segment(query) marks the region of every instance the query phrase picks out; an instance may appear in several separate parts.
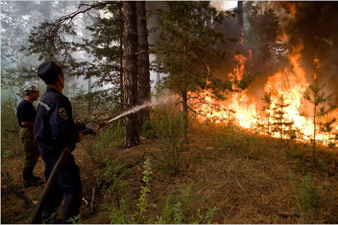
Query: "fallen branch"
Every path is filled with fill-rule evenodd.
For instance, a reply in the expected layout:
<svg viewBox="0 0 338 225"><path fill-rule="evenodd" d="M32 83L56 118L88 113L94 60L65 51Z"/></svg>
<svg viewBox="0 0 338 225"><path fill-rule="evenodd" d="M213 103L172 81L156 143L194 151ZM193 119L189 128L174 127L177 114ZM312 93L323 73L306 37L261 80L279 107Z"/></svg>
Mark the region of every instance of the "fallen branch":
<svg viewBox="0 0 338 225"><path fill-rule="evenodd" d="M8 188L18 197L23 200L28 207L34 206L34 204L31 199L26 196L23 191L20 190L20 188L12 183L10 178L6 172L1 171L2 176L4 177Z"/></svg>
<svg viewBox="0 0 338 225"><path fill-rule="evenodd" d="M96 180L96 184L92 189L92 195L90 205L90 209L92 215L94 212L94 205L96 190L99 189L102 183L103 182L99 182L99 177L97 177Z"/></svg>
<svg viewBox="0 0 338 225"><path fill-rule="evenodd" d="M298 215L295 213L282 212L278 212L278 216L279 215L282 217L286 218L296 216Z"/></svg>
<svg viewBox="0 0 338 225"><path fill-rule="evenodd" d="M95 213L94 212L94 203L95 197L96 187L95 185L92 189L92 195L90 207L91 214Z"/></svg>
<svg viewBox="0 0 338 225"><path fill-rule="evenodd" d="M241 185L238 180L236 176L235 178L239 187L245 192L247 192Z"/></svg>

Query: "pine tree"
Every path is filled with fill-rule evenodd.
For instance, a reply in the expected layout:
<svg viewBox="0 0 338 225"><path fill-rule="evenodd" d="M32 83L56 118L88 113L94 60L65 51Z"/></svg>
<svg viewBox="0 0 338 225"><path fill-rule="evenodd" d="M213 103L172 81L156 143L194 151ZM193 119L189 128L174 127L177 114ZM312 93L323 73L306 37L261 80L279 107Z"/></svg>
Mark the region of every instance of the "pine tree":
<svg viewBox="0 0 338 225"><path fill-rule="evenodd" d="M137 19L138 41L138 51L137 55L138 59L138 95L139 99L138 100L139 104L143 104L143 103L151 100L150 74L149 65L150 65L149 60L149 52L148 35L146 15L146 1L139 1L136 3L137 11ZM142 109L138 114L139 125L141 129L141 127L144 122L149 119L149 109Z"/></svg>
<svg viewBox="0 0 338 225"><path fill-rule="evenodd" d="M273 131L279 133L280 135L282 141L285 134L286 136L291 129L292 124L293 126L293 121L289 121L285 116L286 112L285 110L290 104L285 103L285 97L282 95L279 100L279 101L273 109L274 110L273 119L274 119L273 126Z"/></svg>
<svg viewBox="0 0 338 225"><path fill-rule="evenodd" d="M321 85L318 79L319 78L314 78L314 83L310 85L308 89L305 93L304 98L311 103L312 107L312 111L313 110L311 115L306 115L306 116L312 117L313 123L313 151L313 155L315 158L316 141L316 137L318 129L317 125L321 124L317 121L323 116L326 115L337 107L335 105L331 104L330 105L331 98L332 100L332 95L326 95L323 91L324 86L325 88L325 84ZM326 103L330 104L329 105L328 109L325 105L322 105Z"/></svg>
<svg viewBox="0 0 338 225"><path fill-rule="evenodd" d="M263 108L264 114L266 118L267 123L266 124L265 129L267 134L270 135L271 135L271 128L272 108L272 103L271 92L267 93L265 93L263 98L262 99L264 105Z"/></svg>
<svg viewBox="0 0 338 225"><path fill-rule="evenodd" d="M327 119L326 122L321 122L320 125L320 129L323 133L327 134L327 143L330 148L331 148L335 147L336 143L334 142L337 141L335 136L334 133L334 126L337 121L336 117L331 119Z"/></svg>
<svg viewBox="0 0 338 225"><path fill-rule="evenodd" d="M138 82L137 51L137 23L136 2L124 1L122 4L122 11L124 20L123 39L123 73L123 100L124 110L126 111L137 105L138 91ZM125 117L124 116L125 139L124 148L128 148L139 144L139 129L137 117L137 114L131 114Z"/></svg>
<svg viewBox="0 0 338 225"><path fill-rule="evenodd" d="M213 27L221 22L224 18L222 13L218 13L215 8L211 7L209 2L174 2L170 1L165 3L163 9L157 10L158 20L158 29L161 30L159 43L158 41L153 49L158 56L157 64L167 76L163 78L163 86L181 97L181 103L185 118L185 142L187 142L188 116L188 111L194 111L189 104L193 93L200 93L204 90L212 91L213 97L224 98L222 94L227 91L234 91L233 87L240 89L245 89L248 83L248 79L239 81L234 85L224 72L219 69L224 61L224 55L228 52L219 50L215 45L223 41L223 33L214 30Z"/></svg>

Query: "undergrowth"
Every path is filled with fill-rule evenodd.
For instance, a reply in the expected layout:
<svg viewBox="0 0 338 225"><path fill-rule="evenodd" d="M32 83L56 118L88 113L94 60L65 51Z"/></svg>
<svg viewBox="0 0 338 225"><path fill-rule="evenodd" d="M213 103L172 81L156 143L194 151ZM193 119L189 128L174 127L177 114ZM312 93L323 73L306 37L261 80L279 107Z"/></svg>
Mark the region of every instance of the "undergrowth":
<svg viewBox="0 0 338 225"><path fill-rule="evenodd" d="M225 150L226 151L233 152L241 156L246 157L250 159L258 159L259 154L258 153L258 148L260 148L257 137L249 132L242 129L234 125L228 125L221 129L221 131L215 134L216 137L218 141L220 148Z"/></svg>
<svg viewBox="0 0 338 225"><path fill-rule="evenodd" d="M1 155L2 159L10 158L16 156L22 155L23 151L22 149L22 145L17 143L20 143L19 127L18 122L16 115L16 111L15 107L16 107L14 99L9 99L1 102ZM2 160L2 162L6 162L6 160Z"/></svg>
<svg viewBox="0 0 338 225"><path fill-rule="evenodd" d="M291 172L291 175L290 173L292 185L291 183L292 188L292 192L293 196L296 201L299 208L298 209L296 213L299 215L302 220L303 223L312 223L313 221L313 212L316 207L317 207L319 199L320 199L320 195L313 181L312 175L313 174L309 173L300 180L298 180Z"/></svg>
<svg viewBox="0 0 338 225"><path fill-rule="evenodd" d="M129 183L123 179L128 175L128 171L125 171L124 168L123 164L120 163L119 160L105 160L105 165L101 172L99 174L99 181L107 185L106 191L113 196L116 201L117 205L120 205L120 198L127 188L128 184Z"/></svg>
<svg viewBox="0 0 338 225"><path fill-rule="evenodd" d="M94 137L89 137L85 138L82 142L80 142L81 146L89 156L95 166L101 167L104 166L105 159L107 154L109 154L109 150L114 146L122 146L124 137L123 128L121 122L117 121L116 123L112 123L100 129L99 133Z"/></svg>
<svg viewBox="0 0 338 225"><path fill-rule="evenodd" d="M186 192L182 195L178 197L174 197L171 195L168 197L164 208L161 215L152 218L148 212L148 207L150 203L147 194L151 192L150 185L151 178L152 173L151 162L148 157L144 163L143 179L142 177L143 184L140 189L140 195L136 204L136 208L133 213L129 204L129 200L125 197L121 198L120 207L115 207L111 210L110 217L110 223L115 224L124 224L128 223L139 224L149 223L164 224L173 224L192 223L196 224L201 223L211 223L214 215L217 210L217 207L209 207L202 209L198 209L194 211L193 215L183 208L189 208L188 205L197 198L193 198L191 194L191 188L188 188Z"/></svg>
<svg viewBox="0 0 338 225"><path fill-rule="evenodd" d="M167 110L160 110L154 111L153 116L150 122L152 127L154 130L157 137L159 137L159 142L161 146L161 153L156 155L155 153L154 157L159 160L164 167L163 170L168 170L171 174L175 175L179 174L182 161L181 154L184 150L184 116L183 112L178 112L172 109Z"/></svg>

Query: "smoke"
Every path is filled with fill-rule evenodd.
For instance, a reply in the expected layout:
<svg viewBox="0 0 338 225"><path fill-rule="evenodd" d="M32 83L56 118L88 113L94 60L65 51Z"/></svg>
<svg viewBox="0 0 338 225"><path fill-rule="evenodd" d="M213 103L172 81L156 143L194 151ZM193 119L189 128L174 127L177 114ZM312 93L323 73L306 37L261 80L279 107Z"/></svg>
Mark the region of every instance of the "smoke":
<svg viewBox="0 0 338 225"><path fill-rule="evenodd" d="M302 62L308 78L311 82L314 71L313 62L315 58L318 58L320 62L320 67L317 75L322 83L326 84L327 89L331 94L338 95L338 72L337 68L338 58L338 2L294 2L292 3L276 3L274 8L288 37L289 35L288 49L291 49L300 44L304 46L302 53ZM277 9L279 5L279 9L284 9L283 11Z"/></svg>
<svg viewBox="0 0 338 225"><path fill-rule="evenodd" d="M246 72L253 72L260 71L261 75L253 83L248 89L249 95L259 97L263 96L263 88L268 78L278 71L283 71L285 67L292 68L288 59L288 55L293 53L296 47L303 46L301 53L301 65L304 69L308 81L312 84L315 71L321 83L325 85L325 93L334 95L338 103L338 7L338 2L246 2L244 7L245 11L245 48L252 50L252 62L248 61L246 65ZM314 68L314 58L318 58L320 62L320 67L317 72ZM273 45L269 45L269 39L264 39L264 36L269 37L274 41ZM275 25L271 22L275 19L276 21Z"/></svg>
<svg viewBox="0 0 338 225"><path fill-rule="evenodd" d="M328 93L338 96L338 2L244 2L244 44L239 44L240 34L240 28L237 22L237 17L235 12L235 17L226 17L222 23L213 28L219 31L222 31L227 40L222 43L215 43L218 49L227 51L231 53L221 66L225 76L234 69L236 63L233 59L234 54L240 53L246 57L245 70L246 73L254 73L259 72L260 74L248 89L248 94L259 99L263 96L264 85L269 77L278 71L282 71L287 67L292 68L288 59L288 55L292 53L297 46L304 45L301 53L301 65L304 69L309 82L312 82L314 70L313 65L314 58L318 57L320 61L320 70L318 74L321 82L326 85L326 89ZM158 9L164 9L165 2L146 2L148 12ZM149 34L149 40L150 44L156 43L159 39L160 30ZM148 20L148 28L156 27L156 16L153 14ZM225 3L216 1L211 4L220 11L225 9ZM232 2L232 8L236 9L236 1Z"/></svg>

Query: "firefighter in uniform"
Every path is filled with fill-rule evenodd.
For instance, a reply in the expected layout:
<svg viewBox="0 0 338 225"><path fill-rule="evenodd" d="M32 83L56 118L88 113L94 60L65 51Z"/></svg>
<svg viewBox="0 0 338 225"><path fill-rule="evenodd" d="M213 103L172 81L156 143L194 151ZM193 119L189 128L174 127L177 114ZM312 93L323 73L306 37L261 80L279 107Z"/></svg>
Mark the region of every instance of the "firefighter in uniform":
<svg viewBox="0 0 338 225"><path fill-rule="evenodd" d="M63 150L68 146L80 141L83 136L74 123L72 115L72 107L70 101L62 93L65 81L64 73L61 67L52 61L46 61L39 66L38 71L38 75L47 85L47 89L45 93L41 98L37 109L37 113L34 126L35 139L40 148L41 156L45 164L45 177L47 181L54 166ZM82 186L80 176L79 168L76 164L73 155L70 153L64 164L53 188L47 198L45 209L45 215L49 215L56 210L61 203L63 198L63 193L65 196L62 218L62 222L67 223L68 219L79 214L82 197Z"/></svg>
<svg viewBox="0 0 338 225"><path fill-rule="evenodd" d="M34 139L33 127L36 115L36 111L32 103L38 99L40 95L38 90L36 86L32 85L27 85L23 91L25 96L23 100L18 104L17 109L17 116L20 129L20 138L24 148L25 157L25 161L23 171L23 182L25 187L32 186L36 186L42 184L43 182L40 177L33 176L33 170L38 160L39 156L39 149Z"/></svg>

